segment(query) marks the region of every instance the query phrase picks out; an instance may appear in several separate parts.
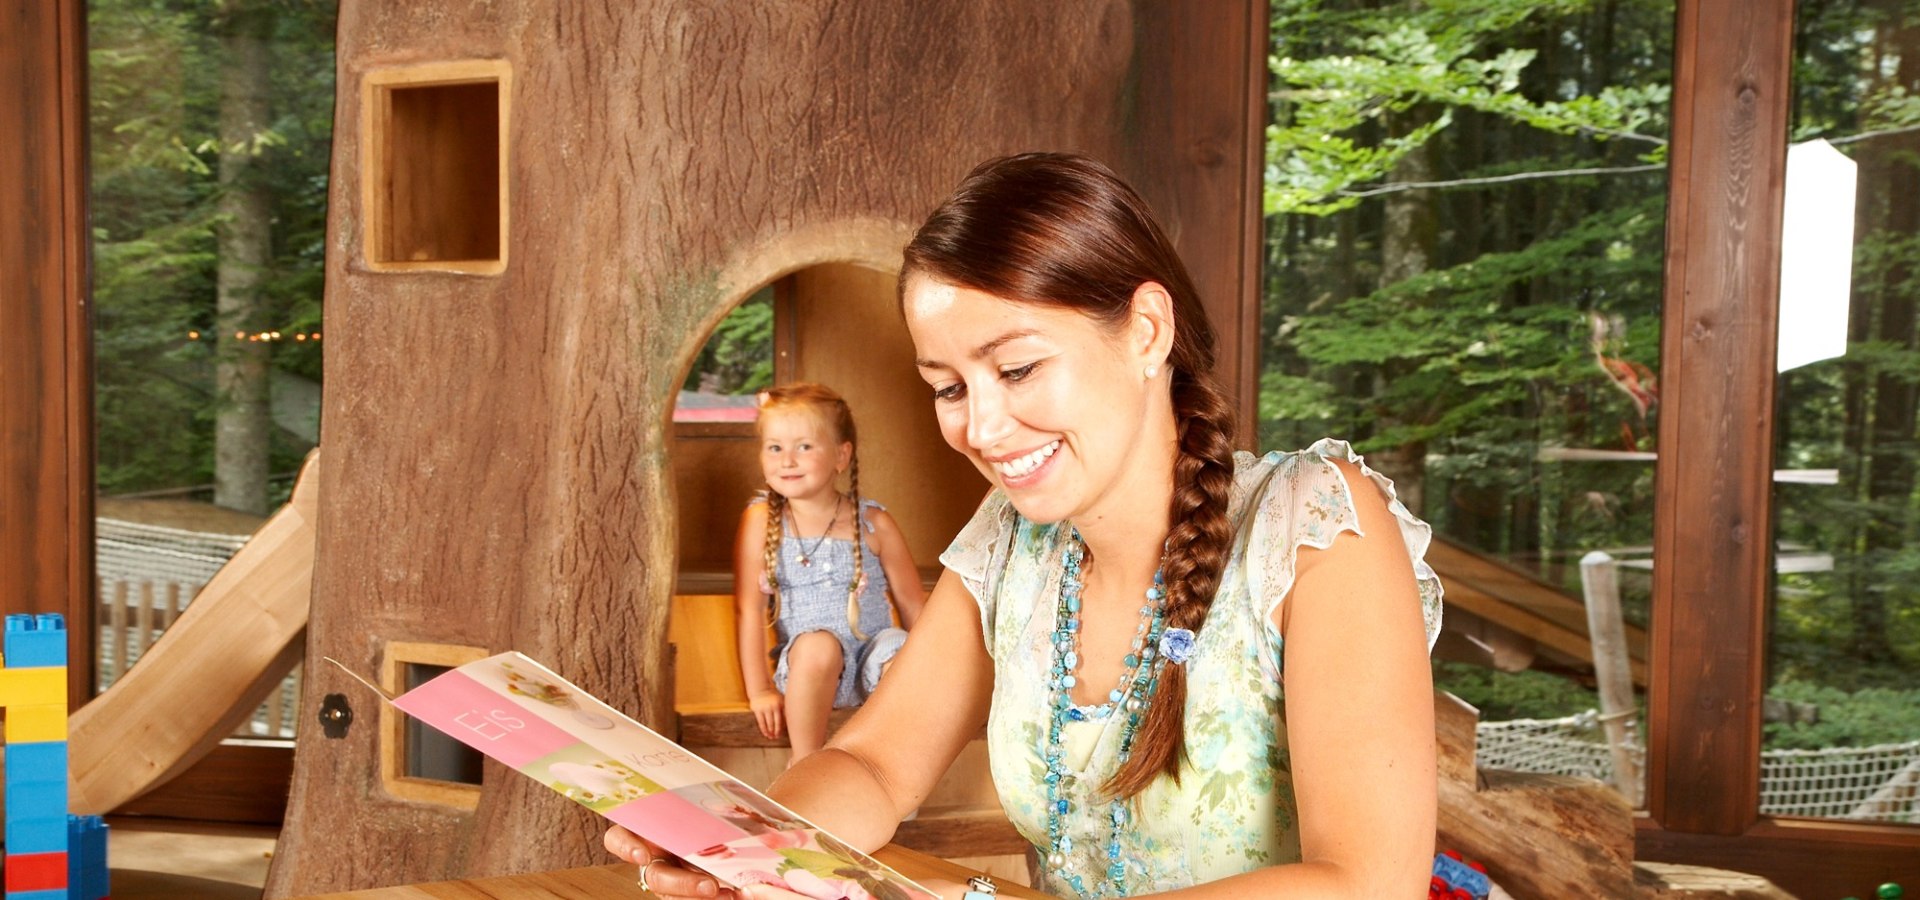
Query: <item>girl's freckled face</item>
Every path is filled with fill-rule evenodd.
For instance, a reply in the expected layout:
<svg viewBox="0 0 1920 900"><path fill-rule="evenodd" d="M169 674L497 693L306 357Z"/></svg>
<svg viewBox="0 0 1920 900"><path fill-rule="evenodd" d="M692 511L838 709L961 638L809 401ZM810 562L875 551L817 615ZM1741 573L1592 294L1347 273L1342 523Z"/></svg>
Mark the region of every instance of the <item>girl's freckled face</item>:
<svg viewBox="0 0 1920 900"><path fill-rule="evenodd" d="M773 490L790 499L808 497L834 489L841 462L840 457L850 452L850 445L838 443L835 436L819 416L806 409L777 407L762 411L758 428L761 440L760 460L764 477Z"/></svg>
<svg viewBox="0 0 1920 900"><path fill-rule="evenodd" d="M931 386L937 419L946 442L967 458L1032 521L1052 522L1083 515L1116 489L1137 457L1148 403L1147 385L1120 337L1095 319L1070 309L1002 299L984 292L912 275L903 294L904 311L923 379Z"/></svg>

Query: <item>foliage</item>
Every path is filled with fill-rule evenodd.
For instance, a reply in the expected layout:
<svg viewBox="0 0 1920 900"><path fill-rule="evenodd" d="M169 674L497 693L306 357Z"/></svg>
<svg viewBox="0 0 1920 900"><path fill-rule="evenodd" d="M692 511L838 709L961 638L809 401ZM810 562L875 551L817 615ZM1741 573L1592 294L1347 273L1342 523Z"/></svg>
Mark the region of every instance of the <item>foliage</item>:
<svg viewBox="0 0 1920 900"><path fill-rule="evenodd" d="M774 328L773 289L769 287L759 291L728 314L715 329L692 366L683 386L684 390L735 395L757 392L771 386L773 381L773 334Z"/></svg>
<svg viewBox="0 0 1920 900"><path fill-rule="evenodd" d="M1556 719L1600 708L1597 692L1559 676L1535 671L1505 672L1459 663L1435 662L1433 666L1435 687L1453 694L1480 710L1480 721L1499 721L1515 719Z"/></svg>
<svg viewBox="0 0 1920 900"><path fill-rule="evenodd" d="M1274 119L1269 129L1269 254L1261 433L1264 446L1298 445L1326 432L1353 438L1364 452L1413 448L1423 462L1394 476L1425 482L1425 515L1440 528L1487 550L1548 561L1540 573L1566 581L1575 573L1550 563L1584 547L1643 542L1651 501L1649 472L1620 464L1574 471L1538 458L1543 446L1650 450L1653 400L1625 388L1618 373L1655 369L1665 180L1656 172L1611 172L1645 165L1663 154L1670 5L1664 2L1343 3L1332 0L1289 0L1275 4ZM1401 169L1447 176L1461 186L1439 191L1396 180ZM1601 173L1501 182L1476 180L1599 169ZM1601 65L1589 58L1594 45L1611 45L1619 58ZM1394 217L1425 216L1435 223L1424 235Z"/></svg>
<svg viewBox="0 0 1920 900"><path fill-rule="evenodd" d="M1673 3L1665 0L1274 0L1266 193L1268 219L1259 434L1263 447L1300 447L1327 433L1355 441L1439 532L1580 594L1576 560L1588 550L1645 547L1652 539L1653 471L1648 461L1570 462L1566 450L1657 452L1665 174ZM1831 136L1862 165L1851 339L1847 356L1782 375L1775 441L1779 467L1839 470L1839 486L1786 484L1777 489L1776 536L1788 554L1831 554L1834 569L1780 575L1770 661L1777 678L1847 690L1912 686L1920 653L1920 437L1913 411L1920 401L1920 199L1889 187L1919 174L1920 93L1920 1L1809 0L1797 6L1794 139ZM1460 688L1511 714L1557 715L1554 688L1505 675ZM1644 597L1631 596L1627 607L1643 617Z"/></svg>
<svg viewBox="0 0 1920 900"><path fill-rule="evenodd" d="M1832 747L1861 747L1887 743L1901 743L1920 740L1920 689L1869 688L1850 693L1840 688L1809 681L1788 679L1776 681L1768 695L1773 698L1818 706L1818 722L1768 723L1765 727L1765 749L1818 749Z"/></svg>
<svg viewBox="0 0 1920 900"><path fill-rule="evenodd" d="M93 244L97 466L100 489L106 494L207 483L212 477L213 426L218 400L213 385L215 296L219 134L220 25L234 4L212 0L99 0L89 4L89 82ZM334 3L329 0L261 0L274 14L270 103L274 122L246 145L264 163L256 168L272 196L273 257L263 277L264 313L248 327L291 334L320 331L326 198L332 120ZM280 373L319 381L321 364L319 344L286 341L273 345L273 366ZM274 469L291 470L309 447L284 433L274 440Z"/></svg>

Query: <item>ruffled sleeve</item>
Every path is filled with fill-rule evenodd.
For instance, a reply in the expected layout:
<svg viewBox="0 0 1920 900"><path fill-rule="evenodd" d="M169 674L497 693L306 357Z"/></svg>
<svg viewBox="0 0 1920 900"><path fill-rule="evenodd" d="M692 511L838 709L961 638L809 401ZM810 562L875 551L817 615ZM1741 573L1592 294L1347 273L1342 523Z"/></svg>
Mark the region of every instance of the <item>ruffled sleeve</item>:
<svg viewBox="0 0 1920 900"><path fill-rule="evenodd" d="M1424 557L1432 541L1432 527L1412 514L1397 497L1392 481L1369 467L1346 441L1322 439L1307 449L1290 454L1270 453L1260 463L1273 465L1254 501L1248 533L1247 568L1251 597L1263 619L1267 621L1293 585L1300 546L1327 549L1342 531L1363 535L1353 497L1354 488L1333 460L1349 461L1385 497L1407 549L1418 588L1429 651L1440 632L1442 612L1442 582Z"/></svg>
<svg viewBox="0 0 1920 900"><path fill-rule="evenodd" d="M875 527L868 513L872 511L885 511L886 507L878 501L868 498L862 498L860 505L860 522L865 532L870 535L875 533Z"/></svg>
<svg viewBox="0 0 1920 900"><path fill-rule="evenodd" d="M995 489L988 494L976 512L939 558L942 565L960 578L980 606L983 634L989 636L987 643L990 651L993 645L994 599L997 592L998 581L1005 571L1017 525L1017 513L1003 491Z"/></svg>

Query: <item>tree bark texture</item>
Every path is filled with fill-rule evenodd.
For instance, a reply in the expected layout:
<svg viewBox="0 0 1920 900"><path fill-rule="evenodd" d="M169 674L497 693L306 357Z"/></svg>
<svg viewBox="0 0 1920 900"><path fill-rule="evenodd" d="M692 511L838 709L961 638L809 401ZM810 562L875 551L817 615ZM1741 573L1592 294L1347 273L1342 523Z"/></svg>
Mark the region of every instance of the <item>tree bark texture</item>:
<svg viewBox="0 0 1920 900"><path fill-rule="evenodd" d="M272 17L270 7L247 0L232 0L223 12L218 213L221 221L217 231L217 330L215 460L215 504L263 516L268 513L267 488L272 422L269 395L269 342L252 337L265 327L260 316L260 286L271 256L270 200L256 173L260 161L257 137L270 126L268 48Z"/></svg>
<svg viewBox="0 0 1920 900"><path fill-rule="evenodd" d="M912 227L981 159L1032 148L1086 151L1115 165L1164 215L1218 322L1258 310L1246 260L1257 245L1257 221L1237 199L1258 197L1258 117L1246 92L1183 90L1194 72L1259 84L1264 4L916 2L588 3L342 2L326 298L325 448L308 660L330 657L361 673L376 673L390 641L522 650L655 728L674 730L666 620L675 573L675 510L666 426L678 384L712 328L738 300L779 275L828 261L894 268ZM341 739L302 728L288 817L266 892L274 897L604 862L601 818L490 762L475 811L395 800L378 775L377 698L329 665L311 665L301 715L311 724L324 694L347 694L356 720ZM507 267L500 275L370 271L364 258L362 79L377 69L462 60L504 60L511 66ZM1227 30L1228 47L1171 42L1153 23L1191 26ZM1223 373L1251 356L1251 337L1225 320Z"/></svg>

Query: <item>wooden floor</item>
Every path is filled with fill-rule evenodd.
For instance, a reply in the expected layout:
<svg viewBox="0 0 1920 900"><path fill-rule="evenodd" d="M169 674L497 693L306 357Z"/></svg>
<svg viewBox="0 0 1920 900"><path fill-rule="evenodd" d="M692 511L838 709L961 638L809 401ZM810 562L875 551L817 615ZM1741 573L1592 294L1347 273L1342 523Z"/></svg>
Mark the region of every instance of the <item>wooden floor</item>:
<svg viewBox="0 0 1920 900"><path fill-rule="evenodd" d="M118 900L256 900L261 897L278 830L269 826L215 825L141 817L117 817L109 819L110 896Z"/></svg>

